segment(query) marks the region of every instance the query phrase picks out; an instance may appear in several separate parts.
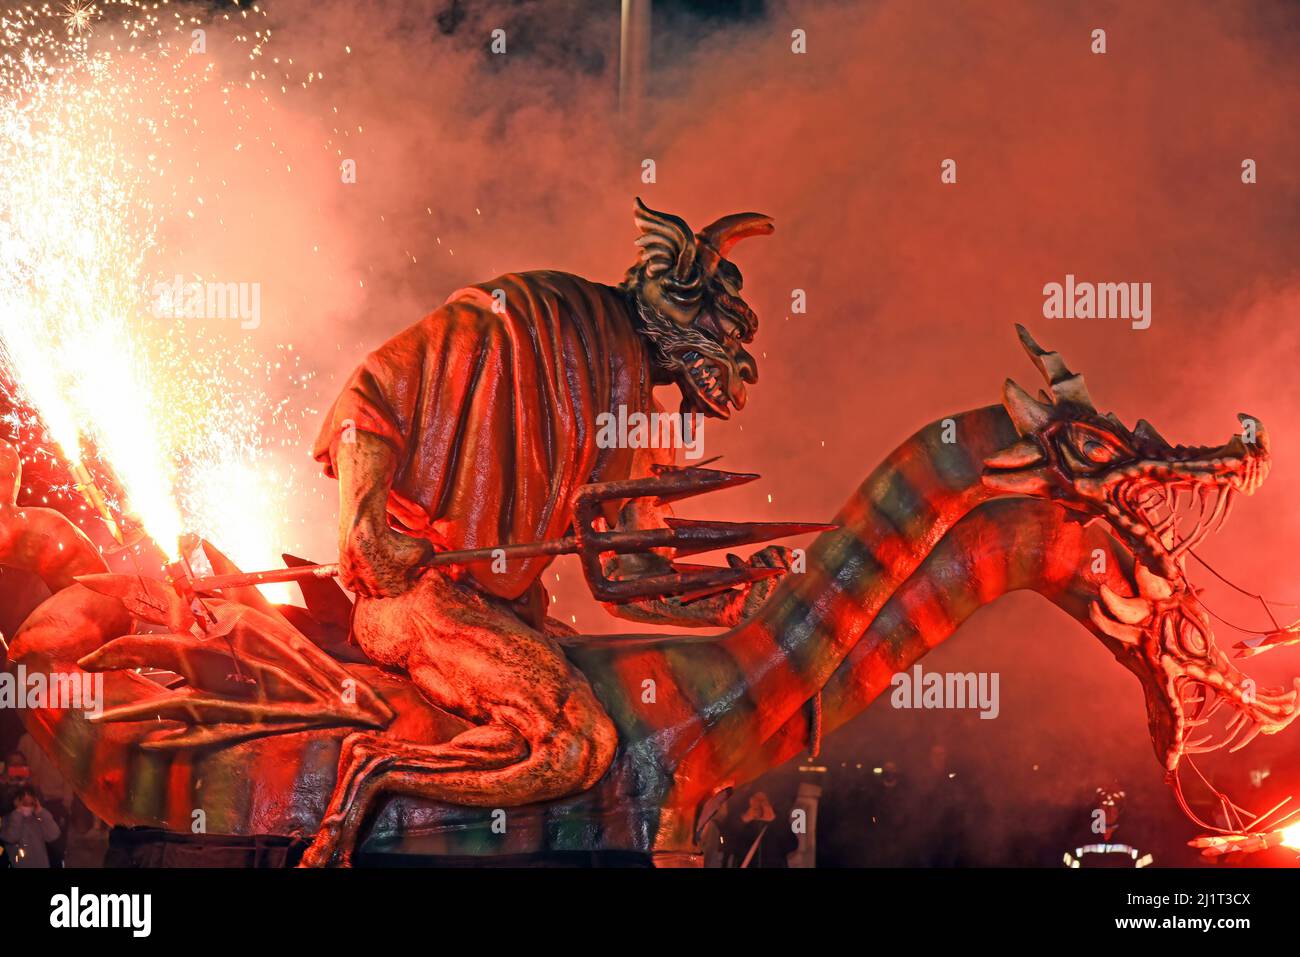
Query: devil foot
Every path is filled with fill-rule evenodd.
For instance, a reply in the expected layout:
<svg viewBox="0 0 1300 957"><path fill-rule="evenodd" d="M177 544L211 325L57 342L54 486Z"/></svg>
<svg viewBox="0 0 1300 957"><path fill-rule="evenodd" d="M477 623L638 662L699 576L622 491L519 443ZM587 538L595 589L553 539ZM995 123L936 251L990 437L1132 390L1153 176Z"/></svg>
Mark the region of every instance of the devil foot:
<svg viewBox="0 0 1300 957"><path fill-rule="evenodd" d="M310 847L305 852L298 866L302 868L351 867L352 849L342 843L343 818L340 814L324 820Z"/></svg>

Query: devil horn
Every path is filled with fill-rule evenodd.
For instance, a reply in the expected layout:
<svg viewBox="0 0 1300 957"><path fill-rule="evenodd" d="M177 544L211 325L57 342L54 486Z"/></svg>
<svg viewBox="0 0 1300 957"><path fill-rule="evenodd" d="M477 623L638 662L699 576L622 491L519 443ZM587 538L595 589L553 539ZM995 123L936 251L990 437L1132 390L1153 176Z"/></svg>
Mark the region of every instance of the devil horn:
<svg viewBox="0 0 1300 957"><path fill-rule="evenodd" d="M1038 345L1024 326L1017 323L1016 327L1022 345L1046 380L1053 398L1057 401L1068 401L1088 409L1095 408L1085 386L1082 375L1073 373L1066 367L1059 354L1055 352L1048 352Z"/></svg>
<svg viewBox="0 0 1300 957"><path fill-rule="evenodd" d="M713 248L722 258L741 240L754 236L769 235L774 232L774 223L771 217L760 213L745 212L725 216L706 226L696 234L699 241Z"/></svg>
<svg viewBox="0 0 1300 957"><path fill-rule="evenodd" d="M637 196L634 217L634 221L642 234L635 242L641 249L641 261L645 264L647 277L652 279L671 269L673 280L679 284L696 285L691 281L695 263L696 243L686 222L678 216L650 209Z"/></svg>

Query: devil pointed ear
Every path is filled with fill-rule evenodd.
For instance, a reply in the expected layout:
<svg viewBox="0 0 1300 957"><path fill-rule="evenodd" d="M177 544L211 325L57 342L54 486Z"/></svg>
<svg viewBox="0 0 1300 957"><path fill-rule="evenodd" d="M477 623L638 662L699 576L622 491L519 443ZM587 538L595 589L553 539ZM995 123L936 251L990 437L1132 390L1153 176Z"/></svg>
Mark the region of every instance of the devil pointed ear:
<svg viewBox="0 0 1300 957"><path fill-rule="evenodd" d="M1006 379L1003 391L1003 404L1011 420L1019 435L1024 436L1037 432L1047 425L1053 415L1051 407L1036 400L1010 379Z"/></svg>
<svg viewBox="0 0 1300 957"><path fill-rule="evenodd" d="M674 215L649 209L638 196L633 218L642 235L635 241L641 250L641 261L644 265L647 278L654 279L666 274L677 287L696 288L701 282L695 260L697 248L695 239L685 221Z"/></svg>
<svg viewBox="0 0 1300 957"><path fill-rule="evenodd" d="M1095 408L1085 386L1083 376L1072 372L1067 368L1058 353L1048 351L1039 346L1023 325L1017 324L1016 328L1022 345L1046 380L1051 394L1055 401L1067 401L1088 409Z"/></svg>

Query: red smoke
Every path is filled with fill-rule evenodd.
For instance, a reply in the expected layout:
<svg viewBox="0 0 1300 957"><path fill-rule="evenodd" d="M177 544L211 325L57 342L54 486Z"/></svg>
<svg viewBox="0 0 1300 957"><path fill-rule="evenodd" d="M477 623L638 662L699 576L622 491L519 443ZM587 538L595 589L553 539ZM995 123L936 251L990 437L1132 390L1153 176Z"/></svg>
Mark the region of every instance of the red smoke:
<svg viewBox="0 0 1300 957"><path fill-rule="evenodd" d="M659 24L647 123L631 133L616 121L617 6L468 4L459 23L420 15L426 4L275 3L275 53L324 72L324 81L282 100L273 136L292 171L243 176L232 196L247 216L229 215L225 248L264 289L265 344L293 343L321 377L292 401L322 409L362 354L436 306L454 288L510 270L551 267L614 283L633 258L632 197L701 225L724 213L753 209L776 217L776 235L743 243L734 254L759 317L760 382L733 423L708 426L705 455L725 455L720 467L763 472L762 482L689 507L690 514L724 518L826 519L887 452L926 421L998 400L1004 377L1039 386L1012 330L1019 321L1086 376L1095 401L1130 424L1145 416L1174 443L1221 443L1235 430L1238 410L1259 416L1274 434L1274 476L1202 553L1228 575L1262 593L1300 601L1300 571L1290 559L1300 528L1300 404L1292 363L1300 345L1300 137L1296 10L1278 4L1146 3L1093 7L1026 2L774 4L765 17L704 35L693 20ZM970 751L1008 794L1088 793L1108 774L1157 776L1137 684L1079 627L1033 597L1016 596L982 613L924 666L1002 672L1002 719L944 719L951 750ZM1070 273L1086 281L1152 283L1152 325L1042 318L1043 286ZM843 736L842 752L919 762L936 730L932 717L878 707L858 726L893 749ZM303 543L287 543L322 561L332 558L334 487L316 479L302 497ZM560 562L557 612L589 632L624 630L584 599L576 565ZM1261 610L1208 580L1210 605L1231 619L1262 625ZM1249 670L1267 679L1297 665L1297 652L1277 651ZM358 183L340 184L339 160L356 159ZM488 53L490 30L506 29L507 54ZM807 291L808 314L788 314L794 289ZM957 161L957 183L940 183L941 161ZM807 54L790 52L793 29L807 31ZM1257 162L1258 184L1241 183L1245 158ZM640 181L644 158L656 161L657 182ZM1096 28L1106 30L1107 53L1090 52ZM293 454L307 469L309 434ZM1240 637L1220 626L1222 645Z"/></svg>

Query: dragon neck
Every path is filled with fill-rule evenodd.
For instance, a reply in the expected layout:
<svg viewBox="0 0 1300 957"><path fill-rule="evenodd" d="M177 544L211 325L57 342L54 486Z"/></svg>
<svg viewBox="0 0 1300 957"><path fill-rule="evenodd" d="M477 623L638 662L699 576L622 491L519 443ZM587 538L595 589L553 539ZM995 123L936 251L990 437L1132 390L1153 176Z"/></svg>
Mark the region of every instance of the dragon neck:
<svg viewBox="0 0 1300 957"><path fill-rule="evenodd" d="M898 588L821 689L820 732L828 735L857 715L890 686L894 674L905 671L956 631L973 612L1014 590L1035 590L1076 619L1120 657L1122 648L1092 624L1088 610L1103 583L1120 592L1131 589L1132 557L1102 526L1086 527L1059 506L1037 499L1009 498L985 503L955 525L915 572ZM782 728L745 756L735 781L747 781L807 750L812 729L807 709L795 713Z"/></svg>
<svg viewBox="0 0 1300 957"><path fill-rule="evenodd" d="M757 615L730 633L722 644L742 669L741 686L719 688L724 700L762 702L762 708L743 709L745 733L765 741L823 688L895 592L911 576L955 524L970 511L995 495L980 481L985 459L1019 438L1002 406L993 406L940 420L922 429L892 453L867 478L834 519L843 527L819 537L807 552L805 571L790 574ZM726 734L725 721L716 730Z"/></svg>

